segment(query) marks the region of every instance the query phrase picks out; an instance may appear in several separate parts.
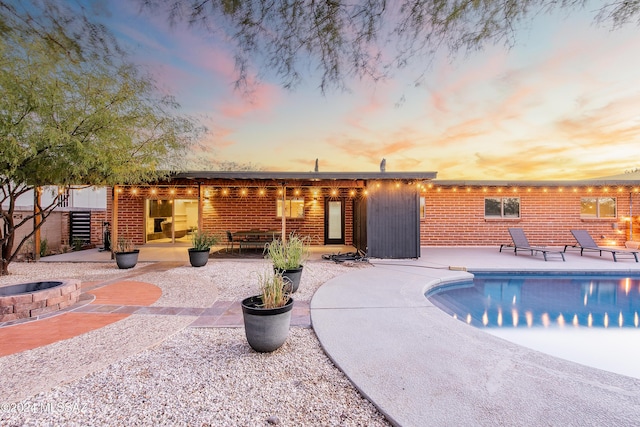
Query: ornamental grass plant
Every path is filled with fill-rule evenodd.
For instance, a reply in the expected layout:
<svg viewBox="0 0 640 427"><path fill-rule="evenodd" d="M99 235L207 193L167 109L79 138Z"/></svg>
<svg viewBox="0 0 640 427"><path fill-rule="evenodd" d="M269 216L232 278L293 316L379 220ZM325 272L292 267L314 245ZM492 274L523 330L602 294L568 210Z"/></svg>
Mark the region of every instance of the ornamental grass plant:
<svg viewBox="0 0 640 427"><path fill-rule="evenodd" d="M259 285L261 293L262 304L262 308L271 309L285 306L290 299L290 295L288 291L281 273L278 273L267 271L259 275Z"/></svg>
<svg viewBox="0 0 640 427"><path fill-rule="evenodd" d="M117 249L115 252L123 253L127 253L132 252L135 250L135 246L132 240L128 238L119 235L117 245Z"/></svg>
<svg viewBox="0 0 640 427"><path fill-rule="evenodd" d="M194 250L198 251L203 250L207 250L211 248L211 246L216 245L219 241L218 237L208 232L204 231L199 231L194 233L192 237L192 246Z"/></svg>
<svg viewBox="0 0 640 427"><path fill-rule="evenodd" d="M301 266L308 259L309 253L309 238L301 237L292 232L286 240L276 239L266 245L265 248L266 257L272 261L274 267L278 270L284 270L295 269Z"/></svg>

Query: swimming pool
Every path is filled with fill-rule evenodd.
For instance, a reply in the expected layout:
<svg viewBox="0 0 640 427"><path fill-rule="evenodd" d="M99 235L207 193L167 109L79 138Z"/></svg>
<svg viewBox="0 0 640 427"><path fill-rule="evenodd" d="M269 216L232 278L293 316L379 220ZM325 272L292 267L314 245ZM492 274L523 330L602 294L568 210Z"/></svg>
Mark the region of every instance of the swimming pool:
<svg viewBox="0 0 640 427"><path fill-rule="evenodd" d="M431 302L452 317L492 334L524 346L579 363L640 378L640 363L635 359L640 352L640 275L614 274L580 275L576 274L540 273L531 274L515 273L483 273L474 273L474 281L445 285L432 290L425 295Z"/></svg>
<svg viewBox="0 0 640 427"><path fill-rule="evenodd" d="M602 275L594 276L576 275L499 273L501 274L477 273L471 282L440 287L428 293L427 297L437 306L449 314L474 326L486 328L516 328L551 327L626 328L638 328L640 324L640 276L618 275Z"/></svg>

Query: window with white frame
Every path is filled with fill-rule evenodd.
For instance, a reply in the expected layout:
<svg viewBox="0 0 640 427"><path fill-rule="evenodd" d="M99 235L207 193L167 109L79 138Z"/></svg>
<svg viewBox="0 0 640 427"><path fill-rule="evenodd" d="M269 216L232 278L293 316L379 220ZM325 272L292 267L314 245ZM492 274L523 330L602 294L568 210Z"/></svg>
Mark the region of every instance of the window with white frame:
<svg viewBox="0 0 640 427"><path fill-rule="evenodd" d="M485 218L520 218L520 198L516 197L486 197L484 205L484 214Z"/></svg>
<svg viewBox="0 0 640 427"><path fill-rule="evenodd" d="M304 199L300 198L294 199L288 199L284 201L284 210L286 218L304 218ZM280 218L282 217L283 207L283 200L277 198L277 210L276 215Z"/></svg>
<svg viewBox="0 0 640 427"><path fill-rule="evenodd" d="M581 218L616 218L617 214L617 200L613 197L581 197L580 214Z"/></svg>

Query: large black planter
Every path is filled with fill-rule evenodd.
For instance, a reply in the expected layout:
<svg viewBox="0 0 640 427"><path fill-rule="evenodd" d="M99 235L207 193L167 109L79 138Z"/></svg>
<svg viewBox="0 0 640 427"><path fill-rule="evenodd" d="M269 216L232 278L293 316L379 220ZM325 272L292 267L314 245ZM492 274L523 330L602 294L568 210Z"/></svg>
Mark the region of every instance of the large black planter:
<svg viewBox="0 0 640 427"><path fill-rule="evenodd" d="M126 269L133 268L137 264L139 252L139 248L129 252L115 252L115 258L117 265L120 269Z"/></svg>
<svg viewBox="0 0 640 427"><path fill-rule="evenodd" d="M288 292L294 293L298 290L301 279L302 271L304 266L300 266L294 269L281 270L274 267L274 271L279 274L282 274L285 284L285 286L289 286Z"/></svg>
<svg viewBox="0 0 640 427"><path fill-rule="evenodd" d="M293 300L291 297L285 306L271 309L263 308L258 307L262 304L261 296L257 295L244 299L241 303L242 307L246 338L250 346L257 352L270 352L274 351L283 345L287 338L289 330L291 317L291 311L293 307Z"/></svg>
<svg viewBox="0 0 640 427"><path fill-rule="evenodd" d="M203 250L199 250L192 248L188 249L190 264L194 267L201 267L207 264L209 257L210 252L210 248Z"/></svg>

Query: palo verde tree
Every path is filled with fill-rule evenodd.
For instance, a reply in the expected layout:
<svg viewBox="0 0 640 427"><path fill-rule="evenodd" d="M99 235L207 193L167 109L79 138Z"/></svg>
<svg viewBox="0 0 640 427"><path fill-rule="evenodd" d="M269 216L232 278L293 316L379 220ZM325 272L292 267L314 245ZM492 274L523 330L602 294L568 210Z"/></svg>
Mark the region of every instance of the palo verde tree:
<svg viewBox="0 0 640 427"><path fill-rule="evenodd" d="M146 11L152 14L167 13L172 22L185 22L205 29L218 36L235 54L238 86L246 85L251 67L258 69L258 75L272 74L281 79L283 88L291 88L313 73L319 73L319 86L322 92L329 88L345 88L347 79L367 77L376 80L390 76L395 71L413 64L417 70L416 83L420 80L435 52L442 48L452 53L480 49L487 44L514 45L516 30L523 21L534 19L536 15L559 10L569 13L582 10L593 14L594 22L615 28L640 19L640 0L611 1L607 2L580 0L286 0L139 0Z"/></svg>
<svg viewBox="0 0 640 427"><path fill-rule="evenodd" d="M45 207L36 202L33 215L13 218L18 197L37 191L44 186L56 186L64 188L80 185L107 185L140 183L163 176L167 171L179 169L178 161L198 136L199 129L191 119L176 114L178 106L171 97L160 95L152 79L131 63L105 28L92 22L81 12L54 0L21 1L18 7L0 0L0 170L0 232L1 254L0 274L7 274L9 265L23 246L57 206L59 196ZM35 223L34 231L19 241L15 241L15 231L20 227L30 227Z"/></svg>

